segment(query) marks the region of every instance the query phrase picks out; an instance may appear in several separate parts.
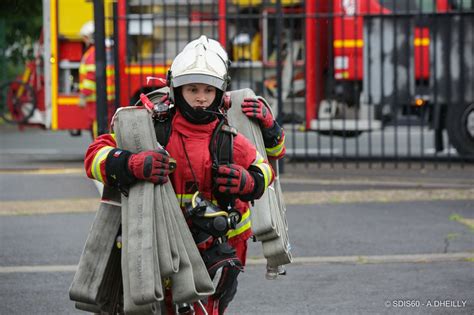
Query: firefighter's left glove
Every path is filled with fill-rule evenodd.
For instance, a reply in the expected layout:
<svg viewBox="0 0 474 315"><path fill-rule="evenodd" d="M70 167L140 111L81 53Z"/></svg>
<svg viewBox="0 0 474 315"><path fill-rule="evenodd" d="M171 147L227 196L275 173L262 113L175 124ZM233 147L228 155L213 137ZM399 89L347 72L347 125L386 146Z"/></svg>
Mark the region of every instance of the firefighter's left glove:
<svg viewBox="0 0 474 315"><path fill-rule="evenodd" d="M236 194L242 196L253 194L255 186L255 182L254 178L251 173L241 166L236 164L230 164L228 165L220 165L217 170L217 177L216 181L218 192L226 194Z"/></svg>
<svg viewBox="0 0 474 315"><path fill-rule="evenodd" d="M251 97L253 98L245 98L241 105L242 111L247 117L258 120L263 128L271 128L274 123L274 119L270 111L261 99Z"/></svg>
<svg viewBox="0 0 474 315"><path fill-rule="evenodd" d="M168 180L168 176L170 172L170 159L166 151L161 149L162 150L154 150L146 151L131 155L128 161L128 168L130 172L135 178L139 180L143 180L151 182L155 184L165 184Z"/></svg>

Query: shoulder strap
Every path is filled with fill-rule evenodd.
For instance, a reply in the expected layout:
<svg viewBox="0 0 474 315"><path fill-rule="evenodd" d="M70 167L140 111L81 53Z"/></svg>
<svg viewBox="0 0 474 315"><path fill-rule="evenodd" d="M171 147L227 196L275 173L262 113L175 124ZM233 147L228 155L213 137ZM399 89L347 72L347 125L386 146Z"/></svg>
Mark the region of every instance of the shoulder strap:
<svg viewBox="0 0 474 315"><path fill-rule="evenodd" d="M237 135L237 131L235 128L228 125L226 120L222 119L217 126L214 131L211 139L210 148L211 155L212 159L213 167L217 168L218 165L227 164L233 163L233 137Z"/></svg>
<svg viewBox="0 0 474 315"><path fill-rule="evenodd" d="M224 164L229 164L233 163L233 139L237 134L237 130L234 128L228 125L226 120L222 119L214 130L209 147L212 160L212 170L214 193L213 193L219 204L222 209L226 209L233 208L234 201L233 198L229 198L218 192L215 186L218 166Z"/></svg>

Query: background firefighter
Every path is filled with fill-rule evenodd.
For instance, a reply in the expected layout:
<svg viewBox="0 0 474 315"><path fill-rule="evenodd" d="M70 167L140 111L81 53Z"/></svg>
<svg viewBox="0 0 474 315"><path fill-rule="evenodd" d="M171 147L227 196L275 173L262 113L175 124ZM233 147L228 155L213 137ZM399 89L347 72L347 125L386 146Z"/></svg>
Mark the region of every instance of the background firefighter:
<svg viewBox="0 0 474 315"><path fill-rule="evenodd" d="M174 60L169 73L168 83L170 87L169 101L175 105L170 111L171 132L165 147L167 151L145 151L136 154L116 148L115 136L111 134L101 135L90 145L85 157L85 165L88 176L123 190L138 180L144 180L159 184L167 183L169 175L179 202L183 210L191 201L193 195L197 192L204 198L221 207L230 200L234 210L240 213L241 219L235 227L226 234L226 243L232 247L234 260L245 266L248 238L252 235L250 218L249 201L258 199L273 181L274 173L271 167L250 142L242 134L237 134L233 137L232 154L232 163L217 165L210 148L211 140L217 127L225 117L223 113L224 93L229 83L227 55L218 42L203 37L191 42L185 48ZM238 272L222 272L217 287L216 293L205 302L208 314L222 314L236 293ZM271 130L278 129L273 140L274 147L279 146L274 157L281 157L284 153L283 134L281 128L274 123L270 113L263 110L265 106L261 101L246 100L247 104L242 108L252 108L250 116L262 122L262 127ZM214 237L199 239L195 237L202 256L205 262L217 244ZM171 292L167 291L167 311L173 314L174 310L171 304ZM170 175L170 156L176 160L176 170ZM223 270L235 270L234 266L223 265ZM195 307L196 314L201 314L200 307ZM190 221L191 232L194 226Z"/></svg>
<svg viewBox="0 0 474 315"><path fill-rule="evenodd" d="M87 114L89 125L93 138L98 136L96 113L96 73L95 56L94 33L94 25L93 21L87 21L82 27L80 31L80 35L84 43L85 47L79 68L79 80L80 106L86 107ZM106 53L107 57L106 74L107 106L109 115L107 116L111 117L115 108L115 87L113 62L111 46L112 44L110 40L106 40Z"/></svg>

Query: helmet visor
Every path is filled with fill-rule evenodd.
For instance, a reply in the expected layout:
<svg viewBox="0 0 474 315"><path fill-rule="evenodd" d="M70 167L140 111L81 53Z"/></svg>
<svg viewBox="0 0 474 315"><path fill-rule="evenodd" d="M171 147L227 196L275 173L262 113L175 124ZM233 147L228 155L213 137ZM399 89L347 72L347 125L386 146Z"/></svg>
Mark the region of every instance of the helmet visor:
<svg viewBox="0 0 474 315"><path fill-rule="evenodd" d="M226 82L222 79L217 77L206 74L198 73L191 73L175 77L171 80L174 87L184 86L185 84L200 83L206 84L214 87L224 92L226 87Z"/></svg>

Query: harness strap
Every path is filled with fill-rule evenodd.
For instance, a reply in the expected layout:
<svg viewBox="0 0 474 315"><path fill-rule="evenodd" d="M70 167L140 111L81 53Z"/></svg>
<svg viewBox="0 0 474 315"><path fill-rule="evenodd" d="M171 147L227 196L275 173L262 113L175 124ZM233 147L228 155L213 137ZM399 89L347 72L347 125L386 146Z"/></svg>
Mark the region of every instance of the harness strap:
<svg viewBox="0 0 474 315"><path fill-rule="evenodd" d="M210 145L210 152L213 153L213 161L216 165L229 164L233 164L233 139L237 134L237 130L234 128L228 125L225 119L222 119L214 131Z"/></svg>
<svg viewBox="0 0 474 315"><path fill-rule="evenodd" d="M233 137L237 135L237 130L234 128L228 125L225 119L222 119L216 127L211 138L209 149L210 154L211 152L212 163L213 189L213 194L216 198L220 207L225 210L234 208L235 198L229 196L221 193L217 189L216 184L217 170L219 165L227 165L233 163Z"/></svg>
<svg viewBox="0 0 474 315"><path fill-rule="evenodd" d="M159 143L164 147L168 144L169 139L171 135L171 123L172 117L171 117L164 121L155 121L154 124L154 128L156 137Z"/></svg>

